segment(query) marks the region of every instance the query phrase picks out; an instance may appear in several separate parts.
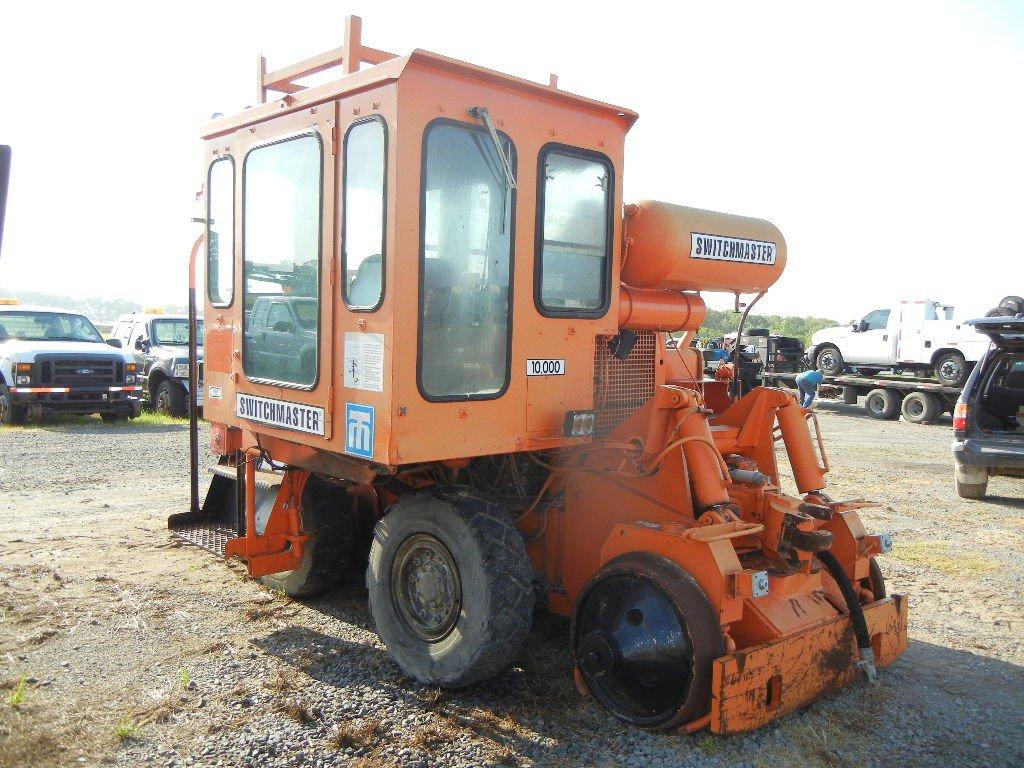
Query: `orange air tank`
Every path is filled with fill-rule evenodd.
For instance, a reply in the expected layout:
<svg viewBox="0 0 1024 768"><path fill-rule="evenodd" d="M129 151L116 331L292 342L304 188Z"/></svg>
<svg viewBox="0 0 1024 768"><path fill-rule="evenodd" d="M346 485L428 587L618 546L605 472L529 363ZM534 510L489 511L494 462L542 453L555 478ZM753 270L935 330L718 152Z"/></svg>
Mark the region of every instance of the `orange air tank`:
<svg viewBox="0 0 1024 768"><path fill-rule="evenodd" d="M688 291L698 290L755 293L766 291L780 278L786 264L786 244L781 232L772 224L765 220L702 210L656 201L642 201L626 207L627 253L621 273L622 283L639 288L657 288Z"/></svg>

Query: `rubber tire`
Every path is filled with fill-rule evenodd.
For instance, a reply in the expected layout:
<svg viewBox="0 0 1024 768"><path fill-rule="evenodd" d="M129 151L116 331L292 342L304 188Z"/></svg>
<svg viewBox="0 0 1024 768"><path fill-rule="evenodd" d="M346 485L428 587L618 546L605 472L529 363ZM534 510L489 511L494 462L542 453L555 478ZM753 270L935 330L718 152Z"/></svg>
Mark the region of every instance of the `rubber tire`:
<svg viewBox="0 0 1024 768"><path fill-rule="evenodd" d="M575 618L583 604L590 587L604 577L622 571L634 576L640 575L649 579L678 604L684 602L688 604L687 615L682 617L695 655L689 694L674 718L645 730L662 730L676 727L703 717L710 710L713 662L726 653L719 620L705 593L694 578L681 566L665 557L645 551L622 555L612 560L599 570L581 592L574 610L574 619L571 632L574 664L578 642ZM625 720L610 712L616 719ZM578 679L585 680L580 673Z"/></svg>
<svg viewBox="0 0 1024 768"><path fill-rule="evenodd" d="M484 680L509 667L530 632L534 605L533 572L522 537L503 507L475 497L439 492L428 492L407 496L392 505L375 527L366 576L370 610L379 635L401 670L421 683L459 689ZM392 599L391 576L394 559L404 541L416 533L426 533L438 539L448 549L459 571L463 606L454 627L445 637L433 642L416 637L400 615Z"/></svg>
<svg viewBox="0 0 1024 768"><path fill-rule="evenodd" d="M846 367L845 362L839 349L833 345L824 345L817 353L815 357L815 368L825 375L832 376L841 374ZM832 368L828 369L823 368L821 364L821 358L826 351L830 351L834 354L835 364Z"/></svg>
<svg viewBox="0 0 1024 768"><path fill-rule="evenodd" d="M858 401L858 394L855 388L850 386L843 386L843 402L848 405L856 405Z"/></svg>
<svg viewBox="0 0 1024 768"><path fill-rule="evenodd" d="M970 371L963 355L955 351L943 353L936 358L934 365L934 374L936 379L944 385L954 387L961 387L967 379ZM948 360L958 360L960 367L960 374L953 379L944 378L941 372L942 364Z"/></svg>
<svg viewBox="0 0 1024 768"><path fill-rule="evenodd" d="M182 418L188 416L188 402L184 388L176 382L166 378L158 386L153 398L154 410L171 416ZM166 395L166 407L161 407L162 395Z"/></svg>
<svg viewBox="0 0 1024 768"><path fill-rule="evenodd" d="M347 574L353 547L354 520L351 509L351 497L341 488L311 475L307 481L302 498L302 529L311 537L305 544L301 566L295 570L259 577L261 583L292 598L305 598L319 594L338 584Z"/></svg>
<svg viewBox="0 0 1024 768"><path fill-rule="evenodd" d="M915 424L925 424L934 420L940 414L941 404L937 397L927 392L911 392L904 397L901 404L901 414L906 421Z"/></svg>
<svg viewBox="0 0 1024 768"><path fill-rule="evenodd" d="M882 420L891 420L899 417L900 409L900 401L893 391L886 389L879 388L870 391L866 397L864 405L864 409L871 417ZM878 409L874 408L873 403L878 401Z"/></svg>
<svg viewBox="0 0 1024 768"><path fill-rule="evenodd" d="M1012 310L1004 307L996 307L986 312L985 317L1014 317L1016 313Z"/></svg>
<svg viewBox="0 0 1024 768"><path fill-rule="evenodd" d="M965 483L955 479L956 492L960 498L977 500L985 498L988 482L987 477L984 483Z"/></svg>
<svg viewBox="0 0 1024 768"><path fill-rule="evenodd" d="M1005 297L999 302L998 307L1009 309L1012 314L1024 313L1024 298L1017 296L1011 295Z"/></svg>
<svg viewBox="0 0 1024 768"><path fill-rule="evenodd" d="M6 384L0 381L0 400L4 401L0 409L0 425L4 426L19 425L24 423L26 419L26 409L13 403L9 389Z"/></svg>

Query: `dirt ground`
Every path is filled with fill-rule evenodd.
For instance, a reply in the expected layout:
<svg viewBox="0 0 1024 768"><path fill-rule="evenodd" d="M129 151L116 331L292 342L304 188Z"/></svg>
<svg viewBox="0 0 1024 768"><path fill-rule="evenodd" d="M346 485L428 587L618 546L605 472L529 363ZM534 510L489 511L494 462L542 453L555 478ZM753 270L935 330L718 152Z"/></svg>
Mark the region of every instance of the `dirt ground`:
<svg viewBox="0 0 1024 768"><path fill-rule="evenodd" d="M953 492L949 420L928 426L870 420L854 407L824 402L819 409L833 469L830 480L833 497L871 497L883 506L863 512L870 529L893 532L896 549L881 562L891 590L910 595L910 650L871 687L861 681L755 733L730 737L643 733L622 726L577 694L572 684L565 622L541 615L516 667L491 682L455 693L420 687L399 673L374 634L361 587L348 587L303 604L280 598L204 551L180 545L165 531L166 516L187 508L187 431L183 425L58 425L0 430L0 766L201 765L506 766L861 766L1024 766L1024 480L992 479L987 501L962 501Z"/></svg>

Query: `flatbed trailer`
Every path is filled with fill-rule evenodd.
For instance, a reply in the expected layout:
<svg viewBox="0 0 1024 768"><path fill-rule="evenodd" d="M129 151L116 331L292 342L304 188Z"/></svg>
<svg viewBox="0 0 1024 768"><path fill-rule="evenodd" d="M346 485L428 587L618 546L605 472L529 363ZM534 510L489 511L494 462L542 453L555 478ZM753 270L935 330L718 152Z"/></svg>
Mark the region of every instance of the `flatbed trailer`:
<svg viewBox="0 0 1024 768"><path fill-rule="evenodd" d="M946 412L951 414L963 388L944 385L930 379L892 374L869 376L845 375L825 376L823 384L819 386L819 397L842 399L845 404L857 404L863 396L863 407L870 417L885 420L903 418L912 423L930 423ZM765 386L785 386L796 389L796 373L764 371L762 375Z"/></svg>

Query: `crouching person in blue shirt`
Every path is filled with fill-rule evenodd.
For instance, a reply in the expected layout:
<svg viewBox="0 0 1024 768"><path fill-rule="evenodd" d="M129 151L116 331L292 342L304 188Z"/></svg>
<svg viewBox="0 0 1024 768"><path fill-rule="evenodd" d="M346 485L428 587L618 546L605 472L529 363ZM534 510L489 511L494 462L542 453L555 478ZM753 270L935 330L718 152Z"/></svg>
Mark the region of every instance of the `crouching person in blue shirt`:
<svg viewBox="0 0 1024 768"><path fill-rule="evenodd" d="M816 370L809 370L801 373L796 376L796 382L799 392L801 406L805 408L809 407L815 399L818 386L823 383L824 377L822 373Z"/></svg>

